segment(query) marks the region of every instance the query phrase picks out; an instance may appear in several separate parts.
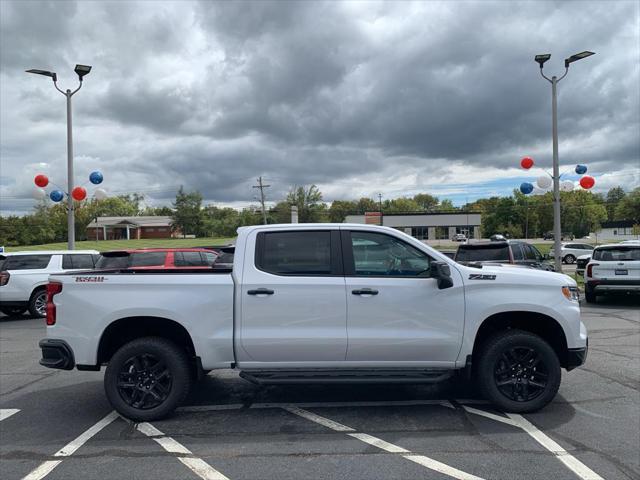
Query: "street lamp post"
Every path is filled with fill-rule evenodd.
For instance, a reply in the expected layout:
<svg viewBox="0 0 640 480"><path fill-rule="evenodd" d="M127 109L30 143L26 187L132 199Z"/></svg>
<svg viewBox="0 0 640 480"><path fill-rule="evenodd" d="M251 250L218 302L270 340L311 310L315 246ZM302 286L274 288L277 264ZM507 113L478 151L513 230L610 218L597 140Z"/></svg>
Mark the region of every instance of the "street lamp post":
<svg viewBox="0 0 640 480"><path fill-rule="evenodd" d="M560 179L558 149L557 107L557 83L567 75L570 63L571 63L594 54L594 52L584 51L565 59L565 73L559 78L553 75L551 79L544 75L543 68L544 63L550 59L551 54L535 55L534 60L540 65L540 72L543 78L550 82L552 86L552 124L553 158L553 177L554 215L554 247L555 269L558 272L562 272L561 244L561 220L560 197Z"/></svg>
<svg viewBox="0 0 640 480"><path fill-rule="evenodd" d="M73 143L72 138L72 116L71 97L81 89L83 80L83 77L91 71L92 66L82 65L76 65L74 70L79 78L79 85L73 92L68 88L65 92L57 86L57 76L55 72L36 69L25 70L26 72L51 77L53 81L55 88L66 97L67 127L67 208L68 232L68 250L74 250L75 246L75 230L74 207L73 200L71 193L74 187Z"/></svg>

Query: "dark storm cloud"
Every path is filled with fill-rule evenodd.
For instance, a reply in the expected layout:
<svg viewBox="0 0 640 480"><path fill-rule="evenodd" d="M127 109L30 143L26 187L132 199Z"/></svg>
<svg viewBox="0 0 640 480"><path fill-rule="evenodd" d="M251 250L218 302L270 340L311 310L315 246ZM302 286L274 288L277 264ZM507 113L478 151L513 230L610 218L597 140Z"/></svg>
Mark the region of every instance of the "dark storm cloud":
<svg viewBox="0 0 640 480"><path fill-rule="evenodd" d="M112 190L136 189L156 198L171 198L179 185L200 189L207 199L224 202L251 201L253 179L260 174L273 178L272 198L277 198L293 184L318 183L347 196L356 193L348 185L365 182L372 191L383 190L390 177L402 179L404 174L457 183L516 166L518 156L531 153L544 162L550 157L550 85L540 77L533 55L548 52L554 54L545 71L560 76L564 57L588 48L598 55L575 64L559 87L562 162L588 162L594 172L635 172L640 160L639 38L639 8L637 2L545 2L545 8L534 2L323 2L299 1L211 2L2 2L2 7L2 177L16 180L2 191L16 198L27 194L28 177L18 165L36 165L44 159L56 169L63 166L63 102L43 79L25 79L22 70L29 67L68 69L76 59L95 66L74 103L77 114L76 155L86 155L85 168L101 168L118 186ZM637 178L620 173L621 183L630 188ZM472 174L466 177L459 174L461 164ZM73 85L73 76L67 72L64 81Z"/></svg>

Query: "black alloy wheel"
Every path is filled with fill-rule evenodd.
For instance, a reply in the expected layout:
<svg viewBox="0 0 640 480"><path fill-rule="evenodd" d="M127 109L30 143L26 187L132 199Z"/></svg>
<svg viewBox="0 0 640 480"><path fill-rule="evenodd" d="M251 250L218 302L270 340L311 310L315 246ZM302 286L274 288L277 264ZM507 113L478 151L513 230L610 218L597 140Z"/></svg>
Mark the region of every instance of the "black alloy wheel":
<svg viewBox="0 0 640 480"><path fill-rule="evenodd" d="M166 401L172 386L172 378L171 373L166 363L152 354L144 353L132 357L124 362L118 376L117 386L120 396L125 403L133 408L145 410L156 407Z"/></svg>
<svg viewBox="0 0 640 480"><path fill-rule="evenodd" d="M29 311L32 316L37 317L46 317L47 294L45 289L37 289L31 296L29 303Z"/></svg>
<svg viewBox="0 0 640 480"><path fill-rule="evenodd" d="M521 402L528 402L540 396L546 388L549 375L548 370L541 357L534 349L524 346L520 346L505 350L496 363L494 371L494 380L499 391L512 401Z"/></svg>

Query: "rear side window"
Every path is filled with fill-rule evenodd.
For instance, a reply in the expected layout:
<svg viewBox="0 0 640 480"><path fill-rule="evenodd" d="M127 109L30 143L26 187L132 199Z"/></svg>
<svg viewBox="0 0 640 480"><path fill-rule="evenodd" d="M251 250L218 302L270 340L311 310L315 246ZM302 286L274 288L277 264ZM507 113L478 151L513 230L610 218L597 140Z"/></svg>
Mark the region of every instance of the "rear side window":
<svg viewBox="0 0 640 480"><path fill-rule="evenodd" d="M259 246L257 250L256 266L260 269L270 273L284 275L330 275L332 271L331 264L331 231L301 231L299 232L273 232L261 233L258 238Z"/></svg>
<svg viewBox="0 0 640 480"><path fill-rule="evenodd" d="M94 255L88 254L63 254L62 269L94 269Z"/></svg>
<svg viewBox="0 0 640 480"><path fill-rule="evenodd" d="M593 260L604 261L627 261L640 260L640 247L628 246L621 246L617 247L608 247L594 250L593 255Z"/></svg>
<svg viewBox="0 0 640 480"><path fill-rule="evenodd" d="M164 266L166 257L166 252L140 252L138 253L134 253L130 255L130 267L156 266Z"/></svg>
<svg viewBox="0 0 640 480"><path fill-rule="evenodd" d="M207 266L206 262L203 258L200 252L174 252L174 265L178 267L185 267L196 266L198 267Z"/></svg>
<svg viewBox="0 0 640 480"><path fill-rule="evenodd" d="M18 270L39 269L43 269L47 267L50 261L52 255L48 255L21 255L9 256L5 261L3 267L4 270Z"/></svg>
<svg viewBox="0 0 640 480"><path fill-rule="evenodd" d="M509 249L508 245L502 245L500 246L492 246L476 248L470 248L462 246L458 249L455 260L459 262L490 261L509 261Z"/></svg>

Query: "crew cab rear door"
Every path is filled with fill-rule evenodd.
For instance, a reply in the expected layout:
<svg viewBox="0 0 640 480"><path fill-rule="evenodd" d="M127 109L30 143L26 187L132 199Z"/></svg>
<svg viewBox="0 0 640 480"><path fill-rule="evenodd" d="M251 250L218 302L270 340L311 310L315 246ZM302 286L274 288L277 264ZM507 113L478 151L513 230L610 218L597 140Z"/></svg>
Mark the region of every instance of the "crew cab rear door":
<svg viewBox="0 0 640 480"><path fill-rule="evenodd" d="M255 252L255 257L249 253L245 258L239 297L240 309L235 313L239 323L237 330L239 338L236 354L240 365L247 367L252 362L272 362L284 367L288 361L300 367L305 361L317 366L321 363L341 362L345 360L347 342L346 327L346 304L345 281L342 270L340 237L337 229L311 229L301 226L300 230L278 229L253 233L247 240L246 252Z"/></svg>
<svg viewBox="0 0 640 480"><path fill-rule="evenodd" d="M343 247L347 294L347 323L348 341L347 362L365 362L373 366L453 366L460 350L463 332L465 310L464 287L459 273L452 268L453 287L438 290L437 280L430 277L432 258L423 251L396 236L389 234L355 229L342 231Z"/></svg>

